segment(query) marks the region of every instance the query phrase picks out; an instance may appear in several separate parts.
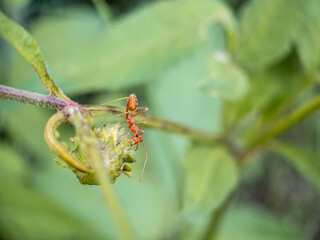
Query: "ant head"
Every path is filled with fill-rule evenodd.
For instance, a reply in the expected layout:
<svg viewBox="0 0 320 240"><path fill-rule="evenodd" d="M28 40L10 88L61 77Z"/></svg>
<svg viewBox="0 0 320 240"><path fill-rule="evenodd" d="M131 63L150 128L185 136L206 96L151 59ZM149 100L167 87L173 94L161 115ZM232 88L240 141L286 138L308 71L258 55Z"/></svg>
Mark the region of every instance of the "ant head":
<svg viewBox="0 0 320 240"><path fill-rule="evenodd" d="M137 133L135 134L134 135L132 139L131 145L134 146L132 145L136 145L143 141L141 134Z"/></svg>

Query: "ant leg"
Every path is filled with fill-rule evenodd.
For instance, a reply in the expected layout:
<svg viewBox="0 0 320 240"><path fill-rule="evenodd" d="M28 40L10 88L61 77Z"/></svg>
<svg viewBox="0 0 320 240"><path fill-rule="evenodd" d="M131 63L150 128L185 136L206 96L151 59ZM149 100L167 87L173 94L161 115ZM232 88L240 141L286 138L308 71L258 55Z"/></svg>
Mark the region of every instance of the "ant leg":
<svg viewBox="0 0 320 240"><path fill-rule="evenodd" d="M132 114L131 117L134 117L139 115L148 110L148 108L146 107L139 107L136 109L145 109L135 114Z"/></svg>
<svg viewBox="0 0 320 240"><path fill-rule="evenodd" d="M130 97L123 97L125 98L120 98L109 101L102 104L100 105L105 105L105 104L117 101L127 99Z"/></svg>
<svg viewBox="0 0 320 240"><path fill-rule="evenodd" d="M105 104L117 101L127 99L129 99L129 97L123 97L125 98L120 98L109 101L102 104L102 105L106 105ZM129 113L127 108L126 112L125 112L117 115L119 116L124 115L128 116Z"/></svg>
<svg viewBox="0 0 320 240"><path fill-rule="evenodd" d="M116 115L119 116L126 115L126 116L130 113L127 111L123 113Z"/></svg>
<svg viewBox="0 0 320 240"><path fill-rule="evenodd" d="M144 147L145 153L145 158L146 156L143 168L141 173L140 180L140 184L141 182L144 171L147 161L148 158L145 144L142 142Z"/></svg>
<svg viewBox="0 0 320 240"><path fill-rule="evenodd" d="M139 130L139 131L143 131L141 130L145 127L146 123L144 120L143 122L134 123L136 124L134 125L143 124L142 128L140 129Z"/></svg>
<svg viewBox="0 0 320 240"><path fill-rule="evenodd" d="M127 134L126 133L125 137L128 137L129 133L131 132L134 125L132 125L129 130Z"/></svg>

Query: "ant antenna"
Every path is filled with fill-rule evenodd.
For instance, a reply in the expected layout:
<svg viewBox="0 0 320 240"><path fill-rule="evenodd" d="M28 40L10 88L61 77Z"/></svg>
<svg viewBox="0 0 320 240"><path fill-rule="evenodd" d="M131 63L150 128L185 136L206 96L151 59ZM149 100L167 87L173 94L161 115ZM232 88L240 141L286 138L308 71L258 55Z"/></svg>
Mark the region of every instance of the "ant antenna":
<svg viewBox="0 0 320 240"><path fill-rule="evenodd" d="M142 178L144 171L147 161L147 155L146 148L144 142L142 142L143 146L144 146L146 159L145 160L143 168L141 174L139 183L140 182L141 183Z"/></svg>
<svg viewBox="0 0 320 240"><path fill-rule="evenodd" d="M127 99L130 97L123 97L125 98L120 98L109 101L101 104L101 105L105 105L105 104L117 101Z"/></svg>

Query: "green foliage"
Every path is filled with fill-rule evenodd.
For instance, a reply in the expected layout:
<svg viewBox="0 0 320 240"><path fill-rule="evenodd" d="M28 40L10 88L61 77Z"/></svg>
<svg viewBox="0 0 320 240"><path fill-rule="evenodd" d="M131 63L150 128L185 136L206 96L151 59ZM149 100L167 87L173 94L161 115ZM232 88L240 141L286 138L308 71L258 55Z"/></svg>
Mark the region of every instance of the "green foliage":
<svg viewBox="0 0 320 240"><path fill-rule="evenodd" d="M318 14L320 10L320 2L316 0L310 0L308 1L304 1L302 10L303 10L302 22L298 33L296 36L295 42L297 46L297 50L300 56L303 66L307 72L311 72L316 70L320 63L320 19Z"/></svg>
<svg viewBox="0 0 320 240"><path fill-rule="evenodd" d="M4 144L0 146L0 150L1 158L5 161L1 161L1 166L2 166L0 170L1 172L0 179L1 177L1 182L5 184L17 184L25 179L27 175L26 172L28 166L22 161L20 156L16 153L13 150L9 145L4 145Z"/></svg>
<svg viewBox="0 0 320 240"><path fill-rule="evenodd" d="M87 92L100 89L116 89L128 87L147 82L156 77L161 72L197 50L201 44L207 40L207 31L214 22L224 22L232 27L233 16L222 3L211 1L183 1L182 5L180 1L160 2L154 4L128 15L110 27L98 26L90 12L70 12L74 19L60 19L52 21L52 19L45 19L33 29L35 38L39 40L56 82L64 91L70 94ZM28 79L28 75L23 78L29 80L34 91L33 79ZM56 35L63 36L57 40ZM15 85L20 87L24 85ZM68 39L66 43L64 39Z"/></svg>
<svg viewBox="0 0 320 240"><path fill-rule="evenodd" d="M222 228L221 233L218 239L239 240L257 240L255 239L264 240L283 240L285 239L300 240L304 239L294 223L291 222L286 219L282 219L278 217L271 214L265 210L254 207L242 206L238 206L230 209L230 211L228 212Z"/></svg>
<svg viewBox="0 0 320 240"><path fill-rule="evenodd" d="M0 35L22 55L33 67L39 76L43 84L47 89L51 95L62 97L59 89L55 85L49 75L46 68L44 59L37 43L30 34L21 27L14 22L9 19L4 15L0 11Z"/></svg>
<svg viewBox="0 0 320 240"><path fill-rule="evenodd" d="M241 63L251 70L256 71L260 71L277 62L286 55L288 54L292 46L292 41L300 25L302 2L301 0L296 0L290 1L290 5L286 0L255 0L249 2L247 8L246 7L241 15L239 41L237 47L237 56Z"/></svg>
<svg viewBox="0 0 320 240"><path fill-rule="evenodd" d="M38 191L32 186L27 186L27 182L32 174L32 170L24 161L22 157L12 148L6 145L2 142L0 146L0 176L1 183L0 191L7 194L0 194L0 223L2 227L1 232L12 239L42 239L48 236L57 239L74 237L80 239L86 239L93 236L98 239L101 239L101 236L93 231L90 225L80 220L72 213L62 208L49 198Z"/></svg>
<svg viewBox="0 0 320 240"><path fill-rule="evenodd" d="M208 63L209 73L207 77L201 82L201 87L213 97L219 97L225 100L230 101L236 101L243 96L244 96L248 89L248 78L245 72L233 62L229 59L231 58L223 52L215 52L213 58L209 59Z"/></svg>
<svg viewBox="0 0 320 240"><path fill-rule="evenodd" d="M300 147L294 146L279 142L276 142L274 146L273 145L273 150L283 155L289 163L293 164L293 165L300 173L303 176L312 183L318 188L320 189L320 166L319 157L318 153L314 152L313 150Z"/></svg>
<svg viewBox="0 0 320 240"><path fill-rule="evenodd" d="M217 209L235 187L238 180L238 170L233 157L227 150L221 147L193 146L186 154L185 170L186 178L184 189L184 201L185 209L194 213L207 213Z"/></svg>
<svg viewBox="0 0 320 240"><path fill-rule="evenodd" d="M41 48L57 86L81 102L104 102L136 92L141 107L148 107L152 116L140 115L135 118L137 122L148 118L144 139L149 160L142 185L137 182L146 156L141 143L135 157L137 162L131 167L120 158L116 159L111 174L119 176L121 171L134 178L120 177L113 187L121 200L112 199L122 207L117 211L128 215L129 224L116 224L119 215L112 214L112 207L106 210L97 188L79 185L76 177L53 163L54 156L44 144L43 129L53 111L45 111L35 107L1 102L0 135L0 219L1 237L13 239L42 239L44 235L54 239L118 239L116 226L127 234L125 238L135 238L123 229L131 225L138 239L221 239L225 240L276 239L302 239L312 235L319 223L319 211L314 209L308 213L300 209L299 204L309 201L311 207L319 203L320 172L319 157L315 150L320 126L308 123L308 131L292 132L283 137L283 142L268 141L279 134L263 139L270 131L285 122L288 130L299 122L320 107L318 98L312 99L318 93L317 84L320 61L320 3L316 0L291 0L261 0L237 1L241 7L233 9L222 1L203 0L158 1L131 9L104 25L96 12L87 6L56 4L65 8L39 14L25 26L31 33L0 14L0 35L24 57L1 55L0 62L7 65L1 67L1 82L19 88L42 92L43 86L25 59L37 70L41 80L50 81L38 43ZM294 190L298 199L292 198L284 182L277 183L280 197L267 191L271 183L266 175L273 177L268 164L255 166L256 158L264 158L267 150L280 153L312 186ZM84 151L75 151L73 155L87 163L97 156L95 149L98 143L81 117L81 110L76 123L71 121L76 130L76 145L82 145ZM123 140L126 146L119 144L111 135L101 134L101 143L105 141L120 153L131 144L128 140ZM5 3L14 17L21 11L30 14L29 10L18 7L29 3ZM74 134L71 127L59 128L61 142L65 145ZM288 136L295 140L304 139L312 148L307 150L302 146L293 146L286 143ZM305 186L301 179L295 177L296 172L286 169L293 186ZM121 122L121 117L107 113L98 123ZM298 106L307 106L311 103L314 109L304 111L302 118L295 116ZM168 124L174 132L178 127L183 137L149 129L168 130ZM99 174L106 179L105 162L97 161ZM247 184L244 175L249 168L254 177ZM59 97L63 96L58 88L52 92ZM90 172L90 181L95 183L94 175ZM244 208L235 201L252 206ZM125 100L115 103L125 107ZM267 208L265 212L251 205ZM6 46L0 52L8 53ZM53 88L44 82L50 92ZM113 6L114 14L119 9ZM115 196L112 192L106 198Z"/></svg>
<svg viewBox="0 0 320 240"><path fill-rule="evenodd" d="M1 37L3 38L13 46L35 69L45 69L43 56L36 41L32 37L32 36L21 27L1 13L0 16L0 22L1 26L0 31Z"/></svg>

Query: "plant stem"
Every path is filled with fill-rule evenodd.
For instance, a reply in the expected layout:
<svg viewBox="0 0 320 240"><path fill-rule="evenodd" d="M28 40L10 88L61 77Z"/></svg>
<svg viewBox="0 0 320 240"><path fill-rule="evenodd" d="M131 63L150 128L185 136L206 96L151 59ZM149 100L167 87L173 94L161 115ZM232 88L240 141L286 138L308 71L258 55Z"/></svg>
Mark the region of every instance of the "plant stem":
<svg viewBox="0 0 320 240"><path fill-rule="evenodd" d="M215 240L217 237L219 228L222 220L226 213L229 208L230 204L231 203L233 198L233 194L231 194L219 207L219 208L215 210L212 214L209 226L205 235L204 240Z"/></svg>
<svg viewBox="0 0 320 240"><path fill-rule="evenodd" d="M147 121L146 127L164 130L170 132L176 133L187 136L195 140L207 142L212 143L223 142L223 140L211 134L195 129L188 127L184 125L163 119L147 114L142 114L136 117L136 121ZM82 105L85 110L89 110L94 116L105 115L103 114L109 113L117 115L124 112L126 108L120 107L100 105Z"/></svg>
<svg viewBox="0 0 320 240"><path fill-rule="evenodd" d="M142 114L139 116L137 116L137 121L147 121L146 127L152 128L159 129L180 134L185 135L193 139L211 143L222 142L222 139L218 138L214 135L203 132L199 130L188 127L178 123L173 122L163 119L147 114ZM0 86L0 98L31 104L44 107L54 108L60 110L67 106L68 102L49 96L45 95L17 89L1 85ZM100 105L82 105L83 109L91 112L93 116L97 116L106 114L110 114L117 115L121 113L125 110L123 107L108 106Z"/></svg>
<svg viewBox="0 0 320 240"><path fill-rule="evenodd" d="M110 210L113 217L114 222L122 239L127 240L134 239L134 235L129 223L128 219L119 201L116 196L115 192L110 181L110 177L103 164L101 156L98 151L96 138L90 130L86 120L88 120L88 116L84 115L86 112L81 112L81 110L75 108L70 110L70 117L76 129L76 133L78 133L81 141L82 152L85 156L91 163L96 177L97 182L100 184L104 198Z"/></svg>
<svg viewBox="0 0 320 240"><path fill-rule="evenodd" d="M310 115L320 108L320 96L317 96L300 107L287 116L281 119L273 125L273 126L270 131L254 140L250 143L247 145L249 145L249 149L255 149L262 145L272 138L284 132Z"/></svg>
<svg viewBox="0 0 320 240"><path fill-rule="evenodd" d="M0 98L26 103L44 107L55 108L55 109L60 110L64 108L67 104L68 103L63 100L57 99L57 98L45 95L18 89L13 88L1 85L0 86Z"/></svg>

